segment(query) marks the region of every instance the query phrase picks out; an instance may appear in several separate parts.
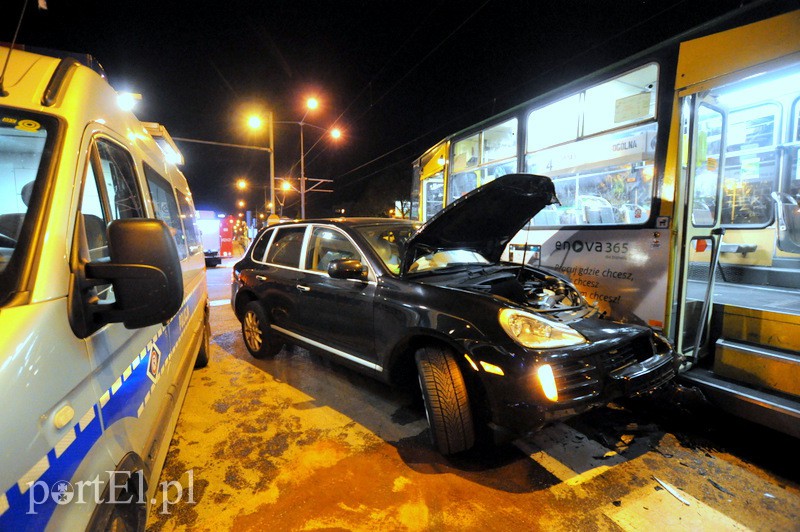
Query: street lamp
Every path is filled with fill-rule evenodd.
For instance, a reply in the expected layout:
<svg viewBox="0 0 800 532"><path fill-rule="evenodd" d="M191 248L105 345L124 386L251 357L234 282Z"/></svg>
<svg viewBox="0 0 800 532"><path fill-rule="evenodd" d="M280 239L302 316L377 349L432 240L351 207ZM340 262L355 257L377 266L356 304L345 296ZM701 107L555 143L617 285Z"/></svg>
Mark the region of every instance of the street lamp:
<svg viewBox="0 0 800 532"><path fill-rule="evenodd" d="M268 114L270 145L268 150L270 154L270 201L268 205L275 205L275 186L274 147L274 124L296 124L300 126L300 171L299 188L301 207L301 218L305 218L305 194L307 191L305 169L305 159L306 151L304 143L304 127L308 125L315 128L329 133L333 139L340 139L343 133L337 128L330 130L305 122L309 112L310 111L318 108L320 104L316 98L308 98L306 101L306 111L303 117L300 121L275 121L271 110ZM251 128L256 129L260 128L262 124L261 118L257 115L253 115L248 118L248 124ZM320 183L329 181L330 180L315 180L315 186Z"/></svg>
<svg viewBox="0 0 800 532"><path fill-rule="evenodd" d="M267 116L269 132L269 177L270 199L269 204L266 201L266 191L265 194L265 204L269 205L275 203L274 178L275 162L274 145L274 119L272 111L268 111ZM262 118L256 115L251 115L248 119L248 125L253 129L259 129L262 125Z"/></svg>
<svg viewBox="0 0 800 532"><path fill-rule="evenodd" d="M301 218L305 219L305 201L306 185L305 164L304 127L307 125L328 132L332 138L338 140L342 135L340 128L334 128L329 131L323 128L304 122L307 116L309 111L318 108L320 102L314 97L308 99L306 103L307 109L302 119L298 123L300 127L300 146L301 154L300 163L301 167L300 184L301 208Z"/></svg>
<svg viewBox="0 0 800 532"><path fill-rule="evenodd" d="M289 181L283 179L281 183L280 187L282 191L282 199L278 202L280 206L280 212L279 216L283 217L283 208L285 203L286 197L287 192L294 189Z"/></svg>

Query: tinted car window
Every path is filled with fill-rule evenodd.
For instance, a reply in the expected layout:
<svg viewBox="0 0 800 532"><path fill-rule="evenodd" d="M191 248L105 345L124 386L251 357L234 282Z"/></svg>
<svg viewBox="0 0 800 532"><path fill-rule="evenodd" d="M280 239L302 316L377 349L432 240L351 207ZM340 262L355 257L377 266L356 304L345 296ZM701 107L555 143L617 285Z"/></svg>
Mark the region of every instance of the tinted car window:
<svg viewBox="0 0 800 532"><path fill-rule="evenodd" d="M274 241L267 254L266 262L279 265L294 267L299 267L299 262L303 239L305 231L305 227L292 227L290 228L284 228L279 230Z"/></svg>
<svg viewBox="0 0 800 532"><path fill-rule="evenodd" d="M260 237L253 247L251 255L254 260L259 261L263 261L265 252L273 231L272 230L263 232Z"/></svg>
<svg viewBox="0 0 800 532"><path fill-rule="evenodd" d="M306 261L306 268L312 270L326 272L330 263L334 260L341 259L356 259L363 262L361 255L352 243L340 232L329 228L321 227L317 227L313 231L309 244Z"/></svg>

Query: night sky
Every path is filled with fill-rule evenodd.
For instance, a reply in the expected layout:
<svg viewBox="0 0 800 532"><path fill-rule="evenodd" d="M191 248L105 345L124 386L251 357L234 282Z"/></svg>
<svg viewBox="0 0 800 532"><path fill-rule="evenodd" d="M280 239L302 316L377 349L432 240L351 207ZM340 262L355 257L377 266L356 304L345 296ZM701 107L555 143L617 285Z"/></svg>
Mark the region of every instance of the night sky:
<svg viewBox="0 0 800 532"><path fill-rule="evenodd" d="M18 43L92 54L105 69L113 88L141 93L144 98L135 112L141 120L162 122L174 137L266 146L267 135L249 132L245 123L249 110L272 109L276 121L301 121L306 96L316 95L322 107L308 114L306 122L326 129L334 124L343 129L345 138L335 144L325 139L315 145L322 132L306 126L306 176L334 180L332 194L308 193L307 215L331 216L333 207L347 206L350 213L376 214L410 193L412 161L441 138L526 100L548 88L611 63L750 2L739 0L590 0L374 1L332 0L207 1L47 0L48 11L38 10L36 0L29 0ZM243 197L251 210L262 206L269 162L265 152L185 143L179 144L187 160L184 168L198 207L235 213L235 200ZM295 124L276 124L276 176L299 175L299 127ZM4 0L0 9L0 41L11 42L23 0ZM244 195L234 188L237 177L257 185ZM289 195L286 213L300 209ZM385 204L375 205L375 197L385 198Z"/></svg>

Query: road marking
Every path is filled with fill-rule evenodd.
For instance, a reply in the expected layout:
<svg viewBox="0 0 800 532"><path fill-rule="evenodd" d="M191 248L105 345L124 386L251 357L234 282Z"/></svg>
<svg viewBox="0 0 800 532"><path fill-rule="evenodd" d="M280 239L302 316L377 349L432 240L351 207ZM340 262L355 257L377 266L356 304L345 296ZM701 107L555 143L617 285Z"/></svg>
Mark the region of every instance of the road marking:
<svg viewBox="0 0 800 532"><path fill-rule="evenodd" d="M660 529L684 531L704 530L725 531L747 531L747 527L721 513L676 487L654 479L650 484L627 494L618 501L600 509L603 513L625 531L646 531ZM568 492L581 498L590 496L581 485L607 471L613 466L627 462L626 458L607 448L578 431L562 423L558 423L542 430L528 438L515 441L515 445L541 466L562 482L551 489L555 492Z"/></svg>
<svg viewBox="0 0 800 532"><path fill-rule="evenodd" d="M625 531L673 530L678 531L712 530L717 531L740 531L749 530L747 527L714 509L683 491L673 487L689 504L685 504L665 490L656 490L658 484L654 481L649 485L634 491L623 497L615 504L609 505L603 509L603 513Z"/></svg>
<svg viewBox="0 0 800 532"><path fill-rule="evenodd" d="M562 423L558 423L542 430L525 440L516 440L515 445L557 478L569 486L576 486L588 481L616 465L626 462L625 458L617 453L605 447L578 431Z"/></svg>
<svg viewBox="0 0 800 532"><path fill-rule="evenodd" d="M214 300L209 302L209 305L213 307L214 306L222 306L230 304L230 299L223 299L221 300Z"/></svg>

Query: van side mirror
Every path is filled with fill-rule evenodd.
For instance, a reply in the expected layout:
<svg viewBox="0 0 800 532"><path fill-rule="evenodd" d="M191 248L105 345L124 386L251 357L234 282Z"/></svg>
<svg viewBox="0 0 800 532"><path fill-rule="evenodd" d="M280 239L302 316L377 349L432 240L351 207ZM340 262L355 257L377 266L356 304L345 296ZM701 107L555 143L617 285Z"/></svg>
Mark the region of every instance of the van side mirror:
<svg viewBox="0 0 800 532"><path fill-rule="evenodd" d="M354 279L363 281L367 281L368 277L368 270L359 260L353 259L339 259L331 261L328 267L328 273L331 278L342 279Z"/></svg>
<svg viewBox="0 0 800 532"><path fill-rule="evenodd" d="M172 318L182 305L183 297L183 286L182 273L175 243L166 224L161 220L132 218L113 221L108 228L109 260L83 263L84 277L78 286L79 296L71 295L81 307L85 328L72 325L79 337L86 337L104 323L123 322L126 328L133 329L161 323ZM103 303L91 296L92 287L109 283L113 285L114 299L113 303Z"/></svg>

